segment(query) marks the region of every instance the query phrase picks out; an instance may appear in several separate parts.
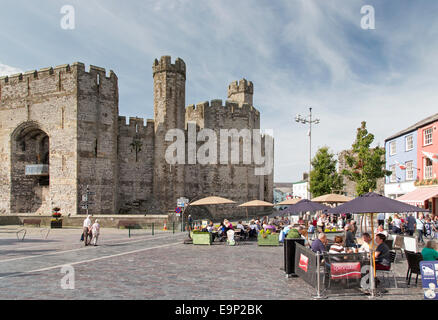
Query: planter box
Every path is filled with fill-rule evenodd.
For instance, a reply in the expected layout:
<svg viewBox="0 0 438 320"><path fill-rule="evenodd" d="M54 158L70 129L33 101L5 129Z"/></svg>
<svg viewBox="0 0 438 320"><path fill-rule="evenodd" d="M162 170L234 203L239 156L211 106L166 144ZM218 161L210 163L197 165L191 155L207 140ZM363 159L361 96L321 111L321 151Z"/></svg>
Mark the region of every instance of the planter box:
<svg viewBox="0 0 438 320"><path fill-rule="evenodd" d="M51 229L61 229L62 227L62 220L57 220L59 221L51 221Z"/></svg>
<svg viewBox="0 0 438 320"><path fill-rule="evenodd" d="M212 243L212 237L211 233L207 232L203 233L193 233L192 236L193 244L196 245L211 245Z"/></svg>
<svg viewBox="0 0 438 320"><path fill-rule="evenodd" d="M270 234L265 238L263 238L259 233L258 238L258 245L261 246L279 246L279 234L277 233L273 233L275 234Z"/></svg>

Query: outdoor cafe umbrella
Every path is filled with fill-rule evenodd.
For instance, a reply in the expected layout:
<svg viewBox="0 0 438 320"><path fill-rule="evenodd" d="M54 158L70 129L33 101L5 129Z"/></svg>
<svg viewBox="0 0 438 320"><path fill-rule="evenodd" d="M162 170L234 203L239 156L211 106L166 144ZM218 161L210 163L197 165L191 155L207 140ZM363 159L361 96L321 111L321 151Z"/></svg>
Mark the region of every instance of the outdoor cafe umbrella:
<svg viewBox="0 0 438 320"><path fill-rule="evenodd" d="M313 202L324 203L345 203L350 201L354 199L343 195L337 194L326 194L313 199L312 200Z"/></svg>
<svg viewBox="0 0 438 320"><path fill-rule="evenodd" d="M307 199L304 199L299 201L299 202L295 204L290 206L281 213L286 214L295 214L303 212L311 212L322 211L330 209L330 207L324 205L319 203L313 202Z"/></svg>
<svg viewBox="0 0 438 320"><path fill-rule="evenodd" d="M371 214L372 247L371 245L372 258L370 261L370 267L373 272L369 274L375 274L374 238L373 213L385 213L389 212L393 213L416 212L428 212L429 210L424 209L414 206L392 199L383 196L372 192L370 192L354 199L335 208L329 209L329 213L339 214L344 213ZM374 295L374 277L371 277L371 291L373 297Z"/></svg>
<svg viewBox="0 0 438 320"><path fill-rule="evenodd" d="M246 209L247 221L248 219L248 207L271 207L275 206L271 203L259 200L252 200L254 201L250 201L243 204L239 205L239 207L245 207Z"/></svg>
<svg viewBox="0 0 438 320"><path fill-rule="evenodd" d="M301 202L301 198L291 198L293 199L288 199L279 203L278 203L273 206L284 206L293 205L299 202L300 200Z"/></svg>

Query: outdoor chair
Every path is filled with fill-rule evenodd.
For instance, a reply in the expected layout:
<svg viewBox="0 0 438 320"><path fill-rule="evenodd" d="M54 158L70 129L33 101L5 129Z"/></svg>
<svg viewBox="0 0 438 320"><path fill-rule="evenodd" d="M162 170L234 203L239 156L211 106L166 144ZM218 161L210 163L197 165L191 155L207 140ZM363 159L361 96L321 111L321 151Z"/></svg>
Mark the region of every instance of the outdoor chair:
<svg viewBox="0 0 438 320"><path fill-rule="evenodd" d="M388 270L376 270L376 275L381 274L382 274L384 278L386 274L391 274L394 279L395 284L395 288L398 288L396 275L394 271L393 264L395 263L396 253L395 251L390 251L390 269Z"/></svg>
<svg viewBox="0 0 438 320"><path fill-rule="evenodd" d="M393 250L397 253L398 249L400 252L403 259L403 254L404 248L403 250L404 244L404 237L399 235L397 237L396 235L393 241L392 250Z"/></svg>
<svg viewBox="0 0 438 320"><path fill-rule="evenodd" d="M416 285L418 285L418 275L421 274L420 263L423 259L422 254L420 253L416 253L409 251L405 250L405 254L407 259L408 267L408 269L406 277L407 284L410 285L410 283L411 277L414 272L417 276L416 277Z"/></svg>

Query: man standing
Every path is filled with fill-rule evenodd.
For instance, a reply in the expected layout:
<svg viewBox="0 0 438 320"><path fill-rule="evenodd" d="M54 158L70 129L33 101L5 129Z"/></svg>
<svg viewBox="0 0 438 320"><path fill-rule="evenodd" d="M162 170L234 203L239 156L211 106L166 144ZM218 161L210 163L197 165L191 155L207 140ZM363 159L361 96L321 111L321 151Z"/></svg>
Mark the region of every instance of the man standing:
<svg viewBox="0 0 438 320"><path fill-rule="evenodd" d="M416 230L418 234L418 242L422 244L424 244L423 236L424 232L424 224L425 222L423 218L423 214L421 212L418 219L416 219Z"/></svg>
<svg viewBox="0 0 438 320"><path fill-rule="evenodd" d="M415 232L416 224L416 220L411 213L408 214L407 223L407 229L409 236L413 236L414 232Z"/></svg>
<svg viewBox="0 0 438 320"><path fill-rule="evenodd" d="M378 223L378 225L380 225L384 226L385 218L385 213L379 213L377 217Z"/></svg>
<svg viewBox="0 0 438 320"><path fill-rule="evenodd" d="M91 229L92 223L90 217L91 219L91 215L88 215L86 219L84 220L83 225L83 235L85 247L86 245L87 247L91 240Z"/></svg>

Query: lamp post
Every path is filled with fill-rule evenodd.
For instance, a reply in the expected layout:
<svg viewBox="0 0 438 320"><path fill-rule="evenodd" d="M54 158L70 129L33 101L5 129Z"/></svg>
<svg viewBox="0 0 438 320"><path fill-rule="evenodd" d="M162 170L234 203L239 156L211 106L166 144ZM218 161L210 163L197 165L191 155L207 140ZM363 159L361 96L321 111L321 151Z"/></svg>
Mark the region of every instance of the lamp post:
<svg viewBox="0 0 438 320"><path fill-rule="evenodd" d="M312 166L311 164L312 156L312 124L319 124L321 120L317 119L312 119L312 108L309 108L310 114L306 117L302 117L300 114L296 115L295 120L297 123L308 124L309 124L309 140L310 144L309 153L309 165L308 184L309 190L308 197L310 201L311 199L310 186L310 174Z"/></svg>

